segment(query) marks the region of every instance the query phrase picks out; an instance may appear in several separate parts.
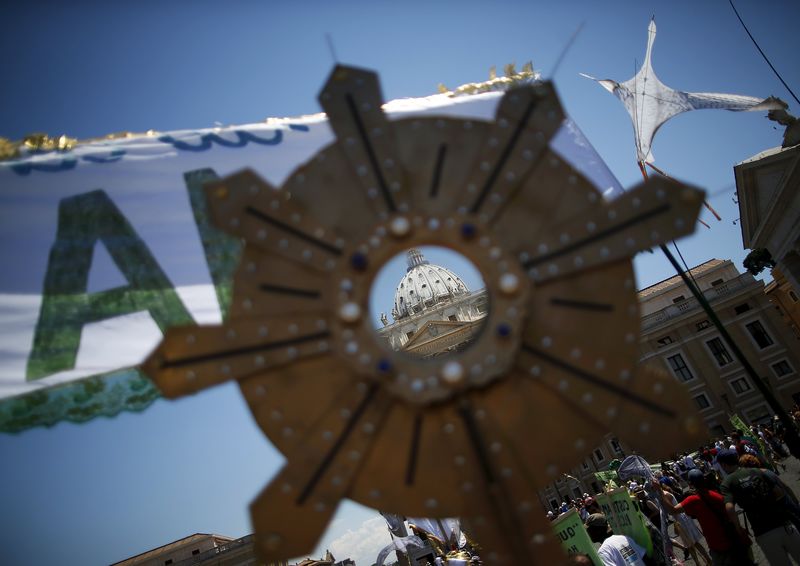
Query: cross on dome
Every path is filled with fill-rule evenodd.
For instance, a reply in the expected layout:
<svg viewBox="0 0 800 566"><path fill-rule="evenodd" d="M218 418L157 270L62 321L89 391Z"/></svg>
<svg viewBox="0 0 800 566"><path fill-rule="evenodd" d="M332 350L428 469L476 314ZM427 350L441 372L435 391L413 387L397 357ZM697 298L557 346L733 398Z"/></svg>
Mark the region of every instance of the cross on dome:
<svg viewBox="0 0 800 566"><path fill-rule="evenodd" d="M422 253L419 249L413 248L408 250L407 255L407 272L409 272L415 267L422 265L428 265L429 261L425 259L424 255Z"/></svg>

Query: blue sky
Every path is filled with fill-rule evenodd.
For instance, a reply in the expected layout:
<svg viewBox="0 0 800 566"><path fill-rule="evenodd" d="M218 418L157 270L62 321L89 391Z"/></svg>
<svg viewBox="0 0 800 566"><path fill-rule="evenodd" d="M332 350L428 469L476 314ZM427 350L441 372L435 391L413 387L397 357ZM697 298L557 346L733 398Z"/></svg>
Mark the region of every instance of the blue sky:
<svg viewBox="0 0 800 566"><path fill-rule="evenodd" d="M780 97L796 106L754 48L725 0L698 2L665 1L471 2L296 2L14 2L0 3L0 136L15 139L33 131L82 138L120 131L166 130L254 122L270 116L291 116L319 111L316 96L334 62L324 36L329 32L339 61L379 70L386 99L433 94L439 82L451 87L486 78L490 66L530 61L547 77L564 46L581 22L584 26L554 77L564 106L626 188L639 182L630 122L620 102L578 72L624 81L632 76L644 55L648 20L654 14L659 28L652 63L662 82L677 89ZM144 413L0 436L3 471L0 486L0 528L9 542L4 551L4 564L108 564L197 531L239 536L250 533L247 504L281 465L282 459L254 425L235 386L229 385L175 402L158 401ZM739 265L744 255L733 196L733 165L781 142L781 132L760 113L701 111L678 116L659 131L653 147L657 165L673 176L706 189L723 222L702 216L712 227L680 242L687 263L694 265L713 257L734 259ZM758 41L795 92L800 91L800 37L793 28L800 19L799 3L738 1L737 6ZM352 505L339 515L324 540L347 540L347 530L356 531L373 515ZM635 264L640 287L672 275L663 256L644 254Z"/></svg>

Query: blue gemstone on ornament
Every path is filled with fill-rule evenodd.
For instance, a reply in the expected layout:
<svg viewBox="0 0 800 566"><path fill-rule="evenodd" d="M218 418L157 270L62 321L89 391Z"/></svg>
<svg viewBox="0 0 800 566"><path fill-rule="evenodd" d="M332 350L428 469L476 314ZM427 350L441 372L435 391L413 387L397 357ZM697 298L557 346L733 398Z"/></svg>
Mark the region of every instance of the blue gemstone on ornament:
<svg viewBox="0 0 800 566"><path fill-rule="evenodd" d="M366 269L368 264L368 260L365 254L359 252L355 252L351 257L351 266L355 269L360 271Z"/></svg>
<svg viewBox="0 0 800 566"><path fill-rule="evenodd" d="M511 334L511 330L512 330L510 325L506 323L500 323L497 327L497 332L498 336L503 337L507 337Z"/></svg>

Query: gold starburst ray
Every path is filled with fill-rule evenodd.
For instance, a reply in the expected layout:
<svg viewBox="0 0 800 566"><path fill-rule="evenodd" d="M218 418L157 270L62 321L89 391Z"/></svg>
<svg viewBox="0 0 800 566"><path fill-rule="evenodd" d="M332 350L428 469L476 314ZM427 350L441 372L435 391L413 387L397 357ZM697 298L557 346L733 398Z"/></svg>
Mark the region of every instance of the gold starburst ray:
<svg viewBox="0 0 800 566"><path fill-rule="evenodd" d="M384 116L377 74L338 65L319 95L337 139L292 173L279 190L247 170L206 187L214 224L245 241L229 318L222 327L172 329L143 367L170 398L236 378L258 424L288 462L251 506L258 550L267 561L309 553L343 497L405 516L462 517L492 563L554 564L561 554L541 516L532 508L537 489L581 458L606 429L636 446L648 447L656 430L664 450L697 431L696 420L674 408L688 402L675 381L635 370L639 320L630 257L642 248L689 233L702 201L697 190L658 178L612 203L604 203L597 190L547 146L564 118L554 90L547 84L513 89L501 99L494 122L443 118L413 118L391 122ZM398 253L425 244L448 246L473 262L484 278L490 308L471 346L442 358L419 359L393 350L377 336L368 315L371 286L379 269Z"/></svg>
<svg viewBox="0 0 800 566"><path fill-rule="evenodd" d="M536 87L513 89L501 100L496 113L496 120L485 142L466 187L471 200L468 211L488 223L500 207L516 190L529 171L534 167L546 150L548 142L561 126L564 115L551 85L537 85Z"/></svg>

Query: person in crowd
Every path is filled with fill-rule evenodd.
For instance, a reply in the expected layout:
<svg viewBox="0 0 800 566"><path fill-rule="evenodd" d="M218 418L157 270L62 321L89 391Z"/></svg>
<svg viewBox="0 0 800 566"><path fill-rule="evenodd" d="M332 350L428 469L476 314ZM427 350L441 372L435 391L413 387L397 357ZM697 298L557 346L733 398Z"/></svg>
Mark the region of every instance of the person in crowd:
<svg viewBox="0 0 800 566"><path fill-rule="evenodd" d="M647 492L641 487L631 494L637 501L639 508L642 513L652 524L655 528L660 530L661 526L661 518L659 509L647 496Z"/></svg>
<svg viewBox="0 0 800 566"><path fill-rule="evenodd" d="M723 450L716 457L727 474L721 488L727 514L740 536L745 536L746 532L739 520L735 507L737 505L743 509L753 531L757 543L772 566L790 566L789 555L800 564L800 533L792 522L786 501L787 495L776 480L776 476L762 469L740 467L738 453L733 450Z"/></svg>
<svg viewBox="0 0 800 566"><path fill-rule="evenodd" d="M589 556L583 553L573 553L575 554L570 554L566 562L566 566L595 566Z"/></svg>
<svg viewBox="0 0 800 566"><path fill-rule="evenodd" d="M731 445L729 449L735 450L739 456L749 453L758 456L760 456L757 446L754 443L747 439L743 438L742 433L735 429L731 434Z"/></svg>
<svg viewBox="0 0 800 566"><path fill-rule="evenodd" d="M598 555L603 562L603 566L649 566L651 562L645 560L645 550L630 537L623 535L613 535L604 514L596 513L589 516L585 524L587 533L592 541L601 544L597 551Z"/></svg>
<svg viewBox="0 0 800 566"><path fill-rule="evenodd" d="M587 510L585 502L581 502L581 503L578 510L581 521L585 521L588 517L590 513Z"/></svg>
<svg viewBox="0 0 800 566"><path fill-rule="evenodd" d="M686 475L687 479L694 492L677 504L673 504L672 499L664 497L660 482L653 482L653 487L662 492L662 504L667 513L676 516L682 513L698 520L710 552L710 559L712 566L749 566L753 564L747 553L737 548L733 526L727 524L728 520L722 495L715 491L708 489L704 481L704 474L697 469Z"/></svg>
<svg viewBox="0 0 800 566"><path fill-rule="evenodd" d="M705 548L701 543L703 536L692 518L681 512L676 515L675 530L681 540L683 548L691 557L698 566L702 564L712 565L712 560ZM675 493L667 485L661 484L662 497L668 499L673 509L679 505ZM698 477L697 472L703 477L700 470L695 469L688 472L687 476Z"/></svg>
<svg viewBox="0 0 800 566"><path fill-rule="evenodd" d="M590 515L594 513L600 513L601 511L600 505L599 505L594 497L587 497L584 501L584 506L588 513Z"/></svg>

